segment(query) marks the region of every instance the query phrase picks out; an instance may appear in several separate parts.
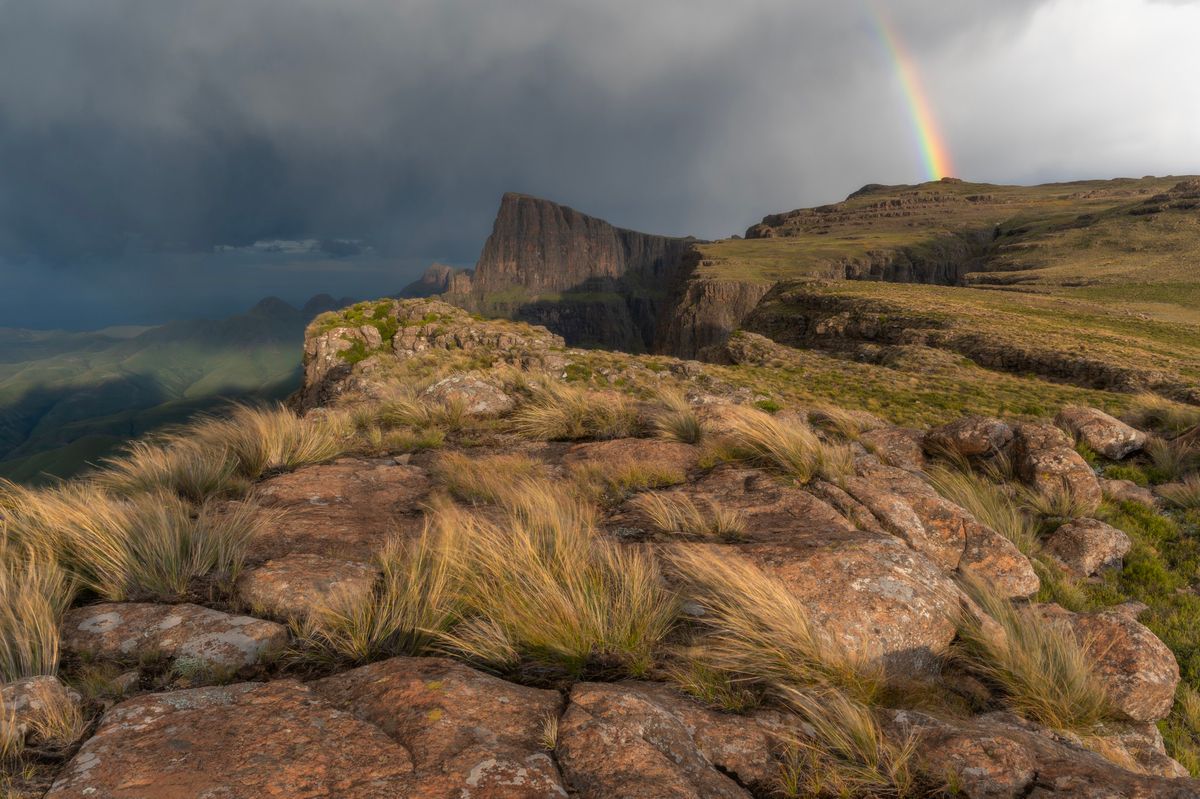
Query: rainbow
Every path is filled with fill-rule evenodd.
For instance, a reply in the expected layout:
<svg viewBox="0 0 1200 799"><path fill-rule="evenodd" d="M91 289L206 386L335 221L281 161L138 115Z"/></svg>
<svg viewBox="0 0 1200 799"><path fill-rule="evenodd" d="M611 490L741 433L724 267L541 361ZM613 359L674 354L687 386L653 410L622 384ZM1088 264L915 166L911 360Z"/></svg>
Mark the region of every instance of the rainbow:
<svg viewBox="0 0 1200 799"><path fill-rule="evenodd" d="M932 111L929 99L920 80L915 62L883 12L875 3L869 3L874 24L884 47L890 56L906 97L914 132L928 178L934 180L954 175L950 154Z"/></svg>

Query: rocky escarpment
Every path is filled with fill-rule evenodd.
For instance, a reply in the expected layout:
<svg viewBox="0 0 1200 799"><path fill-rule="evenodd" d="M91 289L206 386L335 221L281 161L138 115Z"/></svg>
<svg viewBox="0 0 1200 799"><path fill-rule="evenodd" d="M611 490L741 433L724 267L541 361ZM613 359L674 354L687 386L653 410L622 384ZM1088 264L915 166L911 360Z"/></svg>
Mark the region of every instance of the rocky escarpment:
<svg viewBox="0 0 1200 799"><path fill-rule="evenodd" d="M403 294L410 297L440 295L448 301L482 313L541 324L563 336L570 344L636 351L651 350L665 289L689 268L693 240L648 234L621 228L554 202L522 194L504 194L492 231L473 271L451 270L437 263Z"/></svg>

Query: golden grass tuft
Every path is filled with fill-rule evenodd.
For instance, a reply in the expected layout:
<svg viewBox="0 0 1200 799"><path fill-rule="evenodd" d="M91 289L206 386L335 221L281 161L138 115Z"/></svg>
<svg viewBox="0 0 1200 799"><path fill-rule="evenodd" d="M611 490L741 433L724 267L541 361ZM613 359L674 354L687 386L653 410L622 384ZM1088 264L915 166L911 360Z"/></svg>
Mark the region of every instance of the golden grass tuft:
<svg viewBox="0 0 1200 799"><path fill-rule="evenodd" d="M1087 732L1110 716L1110 708L1103 683L1096 677L1092 659L1071 633L1040 617L1029 607L1018 607L978 580L963 580L964 588L994 625L973 613L964 612L960 620L956 656L970 669L1001 690L1010 706L1022 716L1053 729Z"/></svg>
<svg viewBox="0 0 1200 799"><path fill-rule="evenodd" d="M821 405L810 410L807 415L808 423L816 428L829 433L833 433L850 440L857 440L864 432L879 424L870 419L868 414L853 411L829 405Z"/></svg>
<svg viewBox="0 0 1200 799"><path fill-rule="evenodd" d="M677 614L674 599L664 585L655 561L648 553L610 541L596 533L594 508L563 491L561 485L542 481L520 481L502 501L507 518L496 524L479 516L443 506L433 511L443 525L457 530L458 547L453 555L460 574L471 576L464 584L465 623L444 637L448 647L467 659L497 666L511 665L523 658L559 667L574 675L598 668L642 676L652 664L655 649L670 629Z"/></svg>
<svg viewBox="0 0 1200 799"><path fill-rule="evenodd" d="M1136 396L1124 417L1125 421L1137 428L1144 430L1153 430L1168 435L1178 434L1200 424L1200 407L1178 403L1152 393L1143 393Z"/></svg>
<svg viewBox="0 0 1200 799"><path fill-rule="evenodd" d="M59 658L59 621L74 597L75 589L69 578L49 554L7 543L0 536L0 682L56 672Z"/></svg>
<svg viewBox="0 0 1200 799"><path fill-rule="evenodd" d="M684 471L672 463L650 460L637 460L630 458L618 458L609 461L572 464L569 471L574 490L590 501L614 503L623 500L629 492L653 488L662 488L686 482L687 477Z"/></svg>
<svg viewBox="0 0 1200 799"><path fill-rule="evenodd" d="M1043 488L1023 487L1018 490L1019 503L1034 515L1036 519L1046 521L1074 519L1092 515L1095 511L1095 507L1081 498L1065 479L1057 490Z"/></svg>
<svg viewBox="0 0 1200 799"><path fill-rule="evenodd" d="M1200 475L1194 474L1185 478L1180 482L1162 486L1158 490L1160 495L1166 502L1175 507L1186 510L1200 509Z"/></svg>
<svg viewBox="0 0 1200 799"><path fill-rule="evenodd" d="M456 497L469 502L496 502L512 488L513 482L537 477L545 471L545 464L521 454L505 454L476 457L460 452L447 452L439 455L432 466L433 475Z"/></svg>
<svg viewBox="0 0 1200 799"><path fill-rule="evenodd" d="M759 410L738 406L733 411L728 422L728 437L735 453L742 457L780 470L804 484L817 477L834 481L853 472L853 454L846 446L823 443L814 431L801 421L776 417Z"/></svg>
<svg viewBox="0 0 1200 799"><path fill-rule="evenodd" d="M392 539L377 558L382 575L371 594L362 597L334 596L304 619L292 623L297 657L339 663L363 663L392 656L425 654L459 618L460 577L450 553L457 546L453 538L458 529L437 519L415 540Z"/></svg>
<svg viewBox="0 0 1200 799"><path fill-rule="evenodd" d="M662 407L651 418L651 427L657 436L664 439L692 445L699 444L705 436L705 431L698 415L682 393L674 390L663 389L655 393L654 400Z"/></svg>
<svg viewBox="0 0 1200 799"><path fill-rule="evenodd" d="M122 455L103 461L103 468L91 477L94 483L109 492L124 496L169 491L198 504L213 496L241 494L248 490L248 482L238 471L238 465L229 450L220 443L181 435L135 441L128 445Z"/></svg>
<svg viewBox="0 0 1200 799"><path fill-rule="evenodd" d="M1167 441L1157 437L1151 437L1143 450L1151 462L1149 471L1157 481L1168 481L1177 480L1200 467L1200 450L1191 441Z"/></svg>
<svg viewBox="0 0 1200 799"><path fill-rule="evenodd" d="M239 474L254 480L266 473L284 470L293 470L302 466L328 461L342 453L344 446L336 425L324 418L302 418L280 405L270 406L234 405L225 418L211 417L195 425L193 433L209 453L228 452Z"/></svg>
<svg viewBox="0 0 1200 799"><path fill-rule="evenodd" d="M723 548L691 545L674 548L666 557L683 585L683 597L702 607L705 631L693 654L704 666L767 685L774 693L785 687L804 689L839 689L860 701L871 701L881 693L883 678L882 671L816 628L804 606L783 583Z"/></svg>
<svg viewBox="0 0 1200 799"><path fill-rule="evenodd" d="M647 516L658 532L680 534L702 538L714 538L726 541L740 540L746 532L746 518L740 510L727 508L714 500L708 499L701 505L685 494L647 493L634 497L633 505Z"/></svg>
<svg viewBox="0 0 1200 799"><path fill-rule="evenodd" d="M789 689L782 696L786 705L800 716L812 730L812 737L794 737L785 748L778 788L784 797L890 797L897 799L918 795L916 741L911 737L902 742L893 742L885 736L870 708L838 691L811 692Z"/></svg>
<svg viewBox="0 0 1200 799"><path fill-rule="evenodd" d="M1037 549L1038 531L1036 521L1019 507L1012 494L1002 486L986 478L967 471L937 465L929 469L928 478L931 485L945 498L967 510L981 523L995 530L1010 540L1024 554L1030 557Z"/></svg>
<svg viewBox="0 0 1200 799"><path fill-rule="evenodd" d="M591 392L578 387L549 381L545 381L534 389L533 394L512 416L513 429L519 434L535 440L572 440L588 438L601 439L634 436L640 428L637 412L631 401L623 395Z"/></svg>

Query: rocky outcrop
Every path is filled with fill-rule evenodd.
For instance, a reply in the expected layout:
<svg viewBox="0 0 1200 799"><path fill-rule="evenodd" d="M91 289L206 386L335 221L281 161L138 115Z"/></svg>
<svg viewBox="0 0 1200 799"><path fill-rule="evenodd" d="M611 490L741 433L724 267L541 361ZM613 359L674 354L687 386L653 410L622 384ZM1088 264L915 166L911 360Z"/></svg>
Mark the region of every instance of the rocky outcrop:
<svg viewBox="0 0 1200 799"><path fill-rule="evenodd" d="M969 416L934 428L925 433L924 444L926 449L935 454L952 454L970 458L979 458L988 457L1005 452L1013 440L1014 433L1009 425L998 419L980 416Z"/></svg>
<svg viewBox="0 0 1200 799"><path fill-rule="evenodd" d="M401 291L400 296L407 298L426 298L444 294L467 294L471 290L473 270L457 269L448 265L436 262L431 264L418 280L411 283Z"/></svg>
<svg viewBox="0 0 1200 799"><path fill-rule="evenodd" d="M658 352L674 355L678 357L723 360L719 349L771 289L770 283L707 279L691 279L684 284L677 298L663 316L654 349Z"/></svg>
<svg viewBox="0 0 1200 799"><path fill-rule="evenodd" d="M1079 453L1075 451L1070 440L1058 427L1044 423L1025 422L1015 425L1014 458L1018 473L1027 484L1046 495L1071 494L1083 513L1092 513L1102 501L1102 492L1096 474Z"/></svg>
<svg viewBox="0 0 1200 799"><path fill-rule="evenodd" d="M1097 409L1078 406L1068 406L1059 413L1056 419L1058 424L1071 432L1095 452L1111 460L1120 460L1142 449L1146 443L1148 438L1146 434Z"/></svg>

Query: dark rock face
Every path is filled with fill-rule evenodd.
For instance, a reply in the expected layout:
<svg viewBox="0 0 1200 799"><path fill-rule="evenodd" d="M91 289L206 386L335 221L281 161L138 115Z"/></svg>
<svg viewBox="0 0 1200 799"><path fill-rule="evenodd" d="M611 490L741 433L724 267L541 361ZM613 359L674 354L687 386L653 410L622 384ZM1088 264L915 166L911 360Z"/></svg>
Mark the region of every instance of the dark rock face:
<svg viewBox="0 0 1200 799"><path fill-rule="evenodd" d="M564 337L569 345L600 347L638 352L654 349L665 297L696 263L692 239L661 236L623 229L563 205L522 194L504 194L492 233L484 246L475 270L457 270L435 263L422 278L404 289L403 297L438 296L484 315L510 318L544 326Z"/></svg>
<svg viewBox="0 0 1200 799"><path fill-rule="evenodd" d="M595 278L619 279L631 273L652 280L669 278L692 240L654 235L618 228L602 220L549 201L508 192L503 197L493 230L481 253L473 281L473 288L488 293L519 287L534 293L569 291Z"/></svg>

